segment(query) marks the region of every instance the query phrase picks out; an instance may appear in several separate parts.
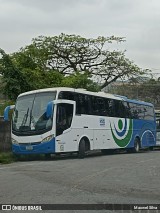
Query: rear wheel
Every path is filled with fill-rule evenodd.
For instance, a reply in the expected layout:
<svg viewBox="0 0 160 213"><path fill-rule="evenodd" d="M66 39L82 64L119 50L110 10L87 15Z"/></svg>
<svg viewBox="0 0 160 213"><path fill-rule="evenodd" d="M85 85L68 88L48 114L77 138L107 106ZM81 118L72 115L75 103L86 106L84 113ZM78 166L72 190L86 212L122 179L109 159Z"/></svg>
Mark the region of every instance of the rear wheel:
<svg viewBox="0 0 160 213"><path fill-rule="evenodd" d="M83 140L82 138L79 144L79 146L78 157L82 159L85 157L85 150L86 152L85 148L86 146L84 138Z"/></svg>
<svg viewBox="0 0 160 213"><path fill-rule="evenodd" d="M138 153L140 150L140 141L137 137L134 142L134 146L133 151L134 153Z"/></svg>

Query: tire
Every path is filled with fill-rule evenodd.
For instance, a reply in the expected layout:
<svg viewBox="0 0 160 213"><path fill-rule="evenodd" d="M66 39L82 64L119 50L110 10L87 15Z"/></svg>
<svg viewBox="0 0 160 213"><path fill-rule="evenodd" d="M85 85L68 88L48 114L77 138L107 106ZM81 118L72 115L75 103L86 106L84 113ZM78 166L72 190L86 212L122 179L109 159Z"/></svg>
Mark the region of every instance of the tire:
<svg viewBox="0 0 160 213"><path fill-rule="evenodd" d="M79 147L78 156L81 160L82 159L85 157L85 140L83 139L82 138L79 144Z"/></svg>
<svg viewBox="0 0 160 213"><path fill-rule="evenodd" d="M133 151L135 153L139 153L140 151L140 142L138 138L136 138L134 142L134 146Z"/></svg>

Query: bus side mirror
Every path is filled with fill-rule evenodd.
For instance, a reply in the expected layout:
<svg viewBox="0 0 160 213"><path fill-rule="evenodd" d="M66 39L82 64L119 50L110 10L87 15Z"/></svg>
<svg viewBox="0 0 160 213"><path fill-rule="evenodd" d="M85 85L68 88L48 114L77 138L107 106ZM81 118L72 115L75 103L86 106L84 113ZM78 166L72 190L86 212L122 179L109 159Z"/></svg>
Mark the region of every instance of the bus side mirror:
<svg viewBox="0 0 160 213"><path fill-rule="evenodd" d="M53 111L53 105L54 107L53 101L52 101L48 103L47 106L46 111L46 115L47 119L50 118L51 118Z"/></svg>
<svg viewBox="0 0 160 213"><path fill-rule="evenodd" d="M7 106L4 111L4 121L9 121L9 112L10 110L15 108L15 105L9 105L11 106Z"/></svg>

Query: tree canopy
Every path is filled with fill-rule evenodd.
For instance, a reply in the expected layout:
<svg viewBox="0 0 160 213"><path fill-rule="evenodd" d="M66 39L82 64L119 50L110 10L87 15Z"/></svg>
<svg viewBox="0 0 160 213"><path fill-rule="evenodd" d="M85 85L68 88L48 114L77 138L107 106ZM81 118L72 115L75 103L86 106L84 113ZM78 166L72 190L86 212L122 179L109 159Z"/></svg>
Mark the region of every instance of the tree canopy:
<svg viewBox="0 0 160 213"><path fill-rule="evenodd" d="M43 36L33 39L31 44L21 49L21 50L10 55L5 54L3 50L0 51L2 57L0 61L0 72L3 76L3 80L5 84L5 92L12 100L20 93L25 91L47 87L62 86L68 86L76 88L85 88L93 91L97 91L105 87L118 79L123 79L144 74L147 71L141 69L125 56L125 51L110 50L110 47L113 42L118 42L116 43L124 42L124 38L112 36L110 37L99 37L95 39L90 39L75 35L59 34L61 35L51 37Z"/></svg>

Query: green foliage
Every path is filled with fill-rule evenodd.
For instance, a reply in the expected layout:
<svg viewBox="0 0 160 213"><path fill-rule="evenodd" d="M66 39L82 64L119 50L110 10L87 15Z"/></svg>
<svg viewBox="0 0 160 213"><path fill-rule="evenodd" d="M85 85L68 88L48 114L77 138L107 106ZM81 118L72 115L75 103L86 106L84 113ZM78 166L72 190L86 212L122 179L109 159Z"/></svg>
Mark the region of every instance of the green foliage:
<svg viewBox="0 0 160 213"><path fill-rule="evenodd" d="M43 160L47 159L45 157L45 155L40 154L24 155L16 155L11 152L3 152L1 153L0 154L0 164L8 164L18 161L28 161L33 160L31 161L38 160Z"/></svg>
<svg viewBox="0 0 160 213"><path fill-rule="evenodd" d="M3 116L4 112L4 110L7 106L12 105L14 105L14 101L5 101L2 103L0 103L0 115ZM9 117L11 117L12 111L9 112Z"/></svg>
<svg viewBox="0 0 160 213"><path fill-rule="evenodd" d="M0 62L0 72L2 75L3 88L3 93L11 100L16 100L17 96L21 93L32 90L50 87L60 86L63 78L64 77L61 73L57 72L59 71L45 72L33 63L32 59L27 58L24 54L20 55L20 53L16 54L12 56L7 55L4 51L1 51L2 57L1 61Z"/></svg>
<svg viewBox="0 0 160 213"><path fill-rule="evenodd" d="M7 55L4 51L0 49L0 53L2 57L0 60L0 73L3 77L2 82L3 91L11 100L15 100L17 96L21 93L31 90L49 87L53 87L64 86L78 88L85 88L93 91L97 91L105 87L118 79L124 79L138 75L141 75L149 71L147 70L142 70L130 60L125 57L125 52L113 50L109 52L110 45L114 42L120 43L124 41L124 38L111 36L112 37L99 37L95 39L80 37L82 36L61 34L59 36L47 37L43 36L33 39L31 44L23 48L18 52L16 52L11 55ZM102 82L100 86L91 79L98 79L98 82Z"/></svg>
<svg viewBox="0 0 160 213"><path fill-rule="evenodd" d="M82 88L86 89L90 91L94 91L96 92L100 90L100 86L92 81L89 77L87 73L82 74L78 72L79 73L73 74L71 75L63 78L62 85L66 87L78 88Z"/></svg>
<svg viewBox="0 0 160 213"><path fill-rule="evenodd" d="M76 74L77 71L82 73L86 72L90 74L91 77L96 77L102 80L101 89L105 87L118 79L122 79L137 75L141 75L147 72L149 70L142 70L136 65L131 61L125 57L125 52L121 51L110 51L108 50L110 46L113 42L121 43L125 40L121 37L115 37L113 36L105 38L106 37L99 37L96 39L88 39L78 36L74 35L70 35L60 34L59 36L49 37L40 36L40 37L34 39L32 44L22 50L27 52L31 49L36 51L32 52L33 58L44 66L46 70L57 70L64 75L69 75ZM39 52L43 53L41 59L35 55Z"/></svg>
<svg viewBox="0 0 160 213"><path fill-rule="evenodd" d="M12 60L10 56L6 54L3 50L0 49L0 52L2 56L2 58L0 61L0 72L2 75L2 82L4 83L3 90L4 94L8 96L11 100L15 100L18 94L27 90L30 90L29 82L27 81L26 77L22 71L16 67Z"/></svg>
<svg viewBox="0 0 160 213"><path fill-rule="evenodd" d="M44 88L47 87L56 87L63 86L62 80L63 82L64 76L62 74L57 71L53 71L51 72L46 72L44 77L45 81L45 85Z"/></svg>
<svg viewBox="0 0 160 213"><path fill-rule="evenodd" d="M8 152L4 152L6 153L0 153L0 163L3 164L8 164L13 162L16 161L16 157L12 154L14 153Z"/></svg>

